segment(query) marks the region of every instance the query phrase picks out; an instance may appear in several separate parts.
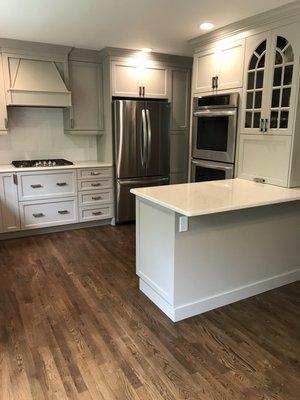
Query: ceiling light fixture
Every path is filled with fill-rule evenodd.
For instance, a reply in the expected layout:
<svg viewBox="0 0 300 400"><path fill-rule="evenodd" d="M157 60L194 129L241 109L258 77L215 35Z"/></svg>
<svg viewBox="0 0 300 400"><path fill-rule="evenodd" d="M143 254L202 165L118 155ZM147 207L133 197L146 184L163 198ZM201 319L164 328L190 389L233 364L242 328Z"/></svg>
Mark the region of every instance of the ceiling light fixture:
<svg viewBox="0 0 300 400"><path fill-rule="evenodd" d="M143 48L140 50L144 53L151 53L153 49L151 48Z"/></svg>
<svg viewBox="0 0 300 400"><path fill-rule="evenodd" d="M211 30L214 26L215 25L209 22L205 22L201 24L200 27L201 30Z"/></svg>

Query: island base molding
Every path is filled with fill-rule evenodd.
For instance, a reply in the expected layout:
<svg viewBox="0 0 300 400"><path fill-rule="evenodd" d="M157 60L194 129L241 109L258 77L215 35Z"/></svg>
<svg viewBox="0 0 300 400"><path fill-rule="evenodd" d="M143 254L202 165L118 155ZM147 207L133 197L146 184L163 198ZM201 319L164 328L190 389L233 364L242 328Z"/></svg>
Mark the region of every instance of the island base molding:
<svg viewBox="0 0 300 400"><path fill-rule="evenodd" d="M201 216L189 218L189 228L187 232L179 232L179 222L180 214L144 199L137 198L137 272L140 290L174 322L179 321L296 281L300 279L300 202L292 202Z"/></svg>

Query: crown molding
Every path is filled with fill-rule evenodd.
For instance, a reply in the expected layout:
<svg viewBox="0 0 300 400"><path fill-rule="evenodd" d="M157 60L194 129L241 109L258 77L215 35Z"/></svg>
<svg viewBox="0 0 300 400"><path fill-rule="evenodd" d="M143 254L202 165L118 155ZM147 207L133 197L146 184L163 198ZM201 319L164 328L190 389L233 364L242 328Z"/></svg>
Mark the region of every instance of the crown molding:
<svg viewBox="0 0 300 400"><path fill-rule="evenodd" d="M227 37L236 35L259 28L265 27L267 31L267 26L278 23L282 23L285 19L287 23L300 20L300 1L294 1L287 4L267 11L241 20L197 37L189 40L190 45L195 49L195 48L223 39Z"/></svg>

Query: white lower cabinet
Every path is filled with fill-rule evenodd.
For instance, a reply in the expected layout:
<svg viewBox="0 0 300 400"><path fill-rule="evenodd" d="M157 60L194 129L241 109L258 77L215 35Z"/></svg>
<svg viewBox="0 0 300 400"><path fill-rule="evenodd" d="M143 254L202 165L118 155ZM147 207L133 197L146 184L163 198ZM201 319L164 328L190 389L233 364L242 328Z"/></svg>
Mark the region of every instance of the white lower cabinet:
<svg viewBox="0 0 300 400"><path fill-rule="evenodd" d="M2 222L0 226L3 232L9 232L19 230L20 228L19 209L18 204L17 175L12 173L4 173L0 175L0 202L1 210Z"/></svg>
<svg viewBox="0 0 300 400"><path fill-rule="evenodd" d="M97 220L108 219L113 217L113 209L112 204L106 204L108 205L98 206L88 206L80 207L79 212L79 218L80 222L90 221Z"/></svg>
<svg viewBox="0 0 300 400"><path fill-rule="evenodd" d="M45 227L69 224L78 222L77 211L77 198L68 198L70 199L48 200L40 200L28 202L21 202L20 205L21 229L33 229Z"/></svg>
<svg viewBox="0 0 300 400"><path fill-rule="evenodd" d="M256 179L262 179L266 183L287 187L288 186L290 153L291 145L291 136L263 135L255 135L251 134L247 135L241 134L240 139L239 166L238 177L251 180Z"/></svg>
<svg viewBox="0 0 300 400"><path fill-rule="evenodd" d="M54 170L56 171L34 172L22 172L18 174L19 180L18 188L19 194L19 200L23 201L39 199L45 199L63 197L76 196L77 192L76 177L76 171L68 170Z"/></svg>
<svg viewBox="0 0 300 400"><path fill-rule="evenodd" d="M103 167L87 168L63 170L57 169L53 170L10 173L0 173L0 233L22 230L27 230L65 225L76 223L109 219L113 217L113 191L112 168Z"/></svg>
<svg viewBox="0 0 300 400"><path fill-rule="evenodd" d="M79 205L82 206L100 204L111 203L113 202L112 193L112 189L107 189L109 190L103 190L91 191L81 192L78 194L79 200Z"/></svg>

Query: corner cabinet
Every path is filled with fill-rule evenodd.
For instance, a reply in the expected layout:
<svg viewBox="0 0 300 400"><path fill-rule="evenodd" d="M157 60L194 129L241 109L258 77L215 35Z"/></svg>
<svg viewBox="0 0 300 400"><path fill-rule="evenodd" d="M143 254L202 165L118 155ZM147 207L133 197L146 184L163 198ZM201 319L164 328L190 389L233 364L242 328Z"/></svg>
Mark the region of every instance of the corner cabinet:
<svg viewBox="0 0 300 400"><path fill-rule="evenodd" d="M246 43L243 97L241 115L239 165L239 177L249 179L258 179L267 183L283 186L291 186L290 176L291 156L292 152L297 150L293 145L295 130L295 119L297 108L297 100L299 88L299 68L300 44L297 23L246 38Z"/></svg>
<svg viewBox="0 0 300 400"><path fill-rule="evenodd" d="M194 70L193 93L199 93L232 89L242 87L243 83L243 69L245 40L241 39L233 42L224 44L220 43L206 50L196 53L194 57Z"/></svg>
<svg viewBox="0 0 300 400"><path fill-rule="evenodd" d="M104 129L103 94L103 76L102 65L101 63L72 60L69 61L69 85L72 95L72 108L65 110L65 132L71 134L81 135L85 134L92 135L102 134Z"/></svg>
<svg viewBox="0 0 300 400"><path fill-rule="evenodd" d="M168 87L168 79L169 73L168 68L158 65L153 65L145 67L138 67L135 63L131 64L130 62L122 61L114 61L112 64L112 96L125 97L135 97L158 98L169 98Z"/></svg>

